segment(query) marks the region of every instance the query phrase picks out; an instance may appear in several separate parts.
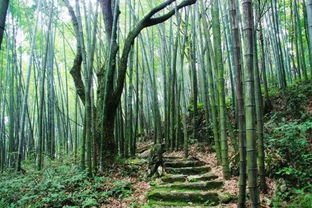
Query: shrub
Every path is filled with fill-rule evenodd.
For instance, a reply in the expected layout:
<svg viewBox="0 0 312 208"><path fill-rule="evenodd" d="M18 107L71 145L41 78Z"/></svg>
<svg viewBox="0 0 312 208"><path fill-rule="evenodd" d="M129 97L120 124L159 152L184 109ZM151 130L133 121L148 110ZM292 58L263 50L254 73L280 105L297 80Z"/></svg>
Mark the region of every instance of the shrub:
<svg viewBox="0 0 312 208"><path fill-rule="evenodd" d="M97 176L91 179L89 179L85 171L81 171L77 166L52 166L42 172L34 171L30 171L24 175L11 173L7 172L2 175L0 179L0 207L17 208L30 207L34 208L41 207L86 207L84 208L97 206L104 202L109 197L120 197L120 198L128 196L132 191L130 183L126 182L115 181L113 187L110 188L105 185L109 178Z"/></svg>
<svg viewBox="0 0 312 208"><path fill-rule="evenodd" d="M310 132L312 129L312 121L307 121L302 123L294 122L282 123L278 126L270 131L268 135L266 140L267 152L267 158L266 160L269 173L273 176L279 176L283 177L286 181L295 185L303 185L307 183L312 176L312 169L310 165L312 162L312 156L310 148L309 141Z"/></svg>

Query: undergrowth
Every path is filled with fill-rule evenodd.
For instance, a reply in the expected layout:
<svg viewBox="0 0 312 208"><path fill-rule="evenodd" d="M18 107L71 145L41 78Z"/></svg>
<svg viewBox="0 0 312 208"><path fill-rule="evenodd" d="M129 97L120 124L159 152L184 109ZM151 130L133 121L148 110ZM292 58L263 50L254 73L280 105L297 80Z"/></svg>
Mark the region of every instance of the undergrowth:
<svg viewBox="0 0 312 208"><path fill-rule="evenodd" d="M276 179L277 188L272 201L272 207L291 207L310 208L312 203L312 187L311 183L312 175L312 126L312 115L308 107L312 100L312 85L311 81L291 86L285 90L280 92L271 92L271 101L273 105L272 111L266 115L265 129L266 161L266 169L268 176Z"/></svg>
<svg viewBox="0 0 312 208"><path fill-rule="evenodd" d="M98 207L105 202L106 199L110 197L115 197L120 198L127 197L132 191L131 183L122 181L114 181L110 187L104 184L109 181L109 178L101 176L96 176L92 179L87 176L87 172L81 170L75 165L53 165L42 171L31 170L24 174L19 174L12 172L4 172L0 177L0 208L21 208L25 207L29 208L44 207L78 207Z"/></svg>

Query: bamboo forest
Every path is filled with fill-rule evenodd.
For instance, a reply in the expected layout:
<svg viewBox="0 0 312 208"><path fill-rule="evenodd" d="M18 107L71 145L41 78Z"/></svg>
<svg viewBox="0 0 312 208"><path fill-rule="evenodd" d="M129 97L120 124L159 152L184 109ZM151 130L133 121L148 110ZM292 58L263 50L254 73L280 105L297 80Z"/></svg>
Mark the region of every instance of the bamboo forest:
<svg viewBox="0 0 312 208"><path fill-rule="evenodd" d="M211 207L248 208L312 208L312 0L0 0L0 208L193 208Z"/></svg>

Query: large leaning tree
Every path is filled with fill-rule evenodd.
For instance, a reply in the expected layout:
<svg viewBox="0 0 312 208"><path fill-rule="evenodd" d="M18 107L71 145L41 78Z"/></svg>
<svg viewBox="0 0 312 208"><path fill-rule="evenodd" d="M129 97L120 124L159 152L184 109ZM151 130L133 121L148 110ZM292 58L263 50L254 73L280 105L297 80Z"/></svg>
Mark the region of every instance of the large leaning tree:
<svg viewBox="0 0 312 208"><path fill-rule="evenodd" d="M143 29L162 23L171 18L178 10L196 3L197 0L186 0L179 2L175 0L168 0L152 9L139 21L127 35L123 43L122 49L117 39L118 19L120 12L118 5L118 0L99 0L101 7L102 14L104 19L106 37L109 50L109 54L106 54L105 61L105 66L102 66L97 72L98 83L97 88L97 98L94 115L95 129L94 136L96 152L101 152L101 164L108 164L113 161L113 159L117 153L117 147L114 138L114 127L116 112L120 102L124 86L128 62L129 55L135 40ZM83 60L82 55L82 47L79 40L79 26L74 9L69 5L68 0L63 0L67 7L71 17L77 42L77 47L73 67L72 65L71 74L74 80L77 93L84 104L86 97L85 92L85 83L83 82L81 70ZM157 15L173 4L175 3L174 7L161 15ZM117 55L121 49L121 56Z"/></svg>

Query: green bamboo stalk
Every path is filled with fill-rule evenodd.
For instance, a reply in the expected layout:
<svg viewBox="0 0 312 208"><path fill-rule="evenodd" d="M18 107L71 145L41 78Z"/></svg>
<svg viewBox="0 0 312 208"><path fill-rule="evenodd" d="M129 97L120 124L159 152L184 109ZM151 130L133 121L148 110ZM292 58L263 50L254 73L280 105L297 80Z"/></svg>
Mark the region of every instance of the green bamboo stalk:
<svg viewBox="0 0 312 208"><path fill-rule="evenodd" d="M219 14L219 0L214 0L212 7L212 25L214 45L214 49L215 55L214 59L218 78L217 86L218 90L219 100L219 115L220 135L221 153L221 157L224 177L226 179L230 178L230 173L228 155L227 137L226 130L226 111L225 100L224 71L222 55L221 40L221 36Z"/></svg>

